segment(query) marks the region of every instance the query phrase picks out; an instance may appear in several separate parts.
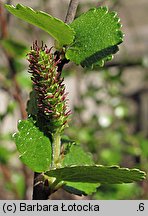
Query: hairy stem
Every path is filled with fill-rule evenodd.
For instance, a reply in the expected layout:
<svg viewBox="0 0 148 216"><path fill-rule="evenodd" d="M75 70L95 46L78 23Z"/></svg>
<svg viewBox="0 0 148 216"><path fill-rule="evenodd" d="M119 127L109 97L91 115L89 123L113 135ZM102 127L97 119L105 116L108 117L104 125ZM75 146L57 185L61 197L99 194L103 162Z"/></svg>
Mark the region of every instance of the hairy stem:
<svg viewBox="0 0 148 216"><path fill-rule="evenodd" d="M53 160L52 165L53 167L57 167L58 163L59 155L60 155L61 145L61 137L59 133L55 133L53 136L53 148L52 146L53 152Z"/></svg>

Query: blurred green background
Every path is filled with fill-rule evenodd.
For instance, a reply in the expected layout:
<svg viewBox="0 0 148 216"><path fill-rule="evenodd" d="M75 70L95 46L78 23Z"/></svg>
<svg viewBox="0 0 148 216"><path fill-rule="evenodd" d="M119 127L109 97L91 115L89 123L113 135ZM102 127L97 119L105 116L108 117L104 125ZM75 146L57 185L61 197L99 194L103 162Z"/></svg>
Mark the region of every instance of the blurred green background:
<svg viewBox="0 0 148 216"><path fill-rule="evenodd" d="M123 25L122 29L125 34L124 41L120 48L119 52L112 61L105 64L104 68L98 68L92 71L84 69L71 63L64 67L63 75L65 78L65 83L67 88L69 101L69 106L73 113L69 126L65 131L65 135L83 145L84 149L92 153L96 163L106 165L117 165L133 168L138 168L148 173L148 67L148 29L147 22L148 0L135 0L131 1L125 0L103 0L80 0L76 16L92 7L107 5L112 10L117 11ZM14 4L21 3L39 10L45 11L52 15L64 20L68 9L69 0L38 0L34 1L22 0L20 1L14 0L0 1L0 199L31 199L33 179L33 173L24 166L19 160L15 145L12 139L12 134L17 131L17 123L19 119L27 118L25 109L31 87L31 83L29 75L27 72L28 63L26 59L26 54L34 40L43 41L49 46L53 46L54 41L44 32L31 25L24 22L7 13L4 7L3 3L10 3ZM96 193L88 197L80 197L69 194L61 190L52 195L51 199L148 199L148 180L139 183L116 185L108 185L99 187Z"/></svg>

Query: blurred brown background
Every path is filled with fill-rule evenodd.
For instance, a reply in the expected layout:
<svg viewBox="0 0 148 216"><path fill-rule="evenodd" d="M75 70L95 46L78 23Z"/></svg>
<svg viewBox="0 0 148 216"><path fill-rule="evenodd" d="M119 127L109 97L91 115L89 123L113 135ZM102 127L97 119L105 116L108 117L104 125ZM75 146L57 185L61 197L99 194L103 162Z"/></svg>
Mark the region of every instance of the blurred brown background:
<svg viewBox="0 0 148 216"><path fill-rule="evenodd" d="M111 62L106 63L105 68L92 71L85 70L79 66L72 64L67 65L64 69L65 81L69 95L69 105L74 114L69 127L66 132L71 138L79 140L87 151L91 151L94 156L95 162L110 165L115 163L129 167L136 167L146 171L148 170L148 144L147 140L148 134L148 12L148 0L112 0L108 1L86 0L81 0L77 12L77 16L86 11L90 8L104 5L108 6L110 10L115 10L121 19L122 29L125 34L124 38L124 42L120 45L120 49ZM31 84L27 70L28 63L24 55L21 59L19 54L9 53L15 63L14 72L9 58L1 43L0 44L0 199L30 199L32 192L32 172L22 165L18 158L18 154L11 136L17 129L17 121L25 117L25 104L28 99L31 88ZM44 32L31 25L26 23L7 13L4 7L3 3L10 3L15 5L19 3L29 6L35 9L44 11L64 21L68 6L70 0L38 0L34 1L24 0L19 1L15 0L9 1L1 1L0 10L0 42L5 38L13 40L21 43L29 49L34 40L43 41L49 46L53 45L53 40ZM111 187L108 190L102 187L96 194L90 197L80 197L80 199L148 199L148 183L145 181L142 183ZM70 195L62 190L53 195L53 199L79 199L79 197Z"/></svg>

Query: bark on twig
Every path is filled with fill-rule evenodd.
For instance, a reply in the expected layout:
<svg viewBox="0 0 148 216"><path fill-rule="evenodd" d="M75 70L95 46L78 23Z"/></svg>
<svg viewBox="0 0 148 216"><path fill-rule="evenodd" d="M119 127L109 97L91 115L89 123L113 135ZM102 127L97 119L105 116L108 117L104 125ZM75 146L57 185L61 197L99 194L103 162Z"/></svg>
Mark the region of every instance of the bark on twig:
<svg viewBox="0 0 148 216"><path fill-rule="evenodd" d="M17 103L18 103L22 119L26 119L27 117L26 109L25 108L25 104L23 98L21 94L21 88L18 83L16 77L17 72L14 64L14 60L13 57L10 56L8 52L4 49L4 53L6 57L8 63L9 71L12 82L12 86L14 87L14 91L11 92L11 90L12 89L7 89L7 93L8 91L9 93L10 91L13 96ZM2 4L0 1L0 27L1 33L0 37L1 39L5 39L8 38L8 32L7 13L4 12L4 9ZM30 184L29 179L30 174L28 173L28 169L23 163L22 168L25 180L25 190L26 188L23 199L29 199L27 192L27 188L28 188ZM10 1L6 2L9 3L10 3Z"/></svg>
<svg viewBox="0 0 148 216"><path fill-rule="evenodd" d="M1 1L0 2L0 21L1 31L0 38L6 38L7 36L7 28L5 16L3 8Z"/></svg>
<svg viewBox="0 0 148 216"><path fill-rule="evenodd" d="M69 5L67 13L65 20L65 23L69 24L70 23L74 20L76 12L79 2L79 0L71 0L69 4Z"/></svg>

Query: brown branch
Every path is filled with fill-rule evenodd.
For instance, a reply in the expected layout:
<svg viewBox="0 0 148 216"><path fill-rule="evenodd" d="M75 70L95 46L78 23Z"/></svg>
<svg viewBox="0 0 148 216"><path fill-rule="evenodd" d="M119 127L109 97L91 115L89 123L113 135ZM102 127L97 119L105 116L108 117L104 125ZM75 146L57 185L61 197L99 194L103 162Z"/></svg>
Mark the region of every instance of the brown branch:
<svg viewBox="0 0 148 216"><path fill-rule="evenodd" d="M79 2L79 0L71 0L69 4L69 5L67 13L65 20L65 23L69 24L70 23L74 20L76 12Z"/></svg>
<svg viewBox="0 0 148 216"><path fill-rule="evenodd" d="M26 119L27 117L27 113L24 105L24 101L22 100L22 96L20 94L20 88L16 79L16 76L14 76L13 78L13 82L15 87L14 99L15 98L19 105L21 116L22 119Z"/></svg>
<svg viewBox="0 0 148 216"><path fill-rule="evenodd" d="M27 113L25 107L25 106L21 93L21 89L18 82L17 81L16 76L17 72L15 67L14 64L14 60L5 50L5 54L7 58L9 68L10 72L10 75L12 79L13 84L15 91L13 95L15 100L16 100L19 105L21 116L22 119L26 119L27 117Z"/></svg>
<svg viewBox="0 0 148 216"><path fill-rule="evenodd" d="M6 17L7 23L8 25L11 15L7 10L6 13ZM7 0L6 3L7 4L11 4L12 0Z"/></svg>
<svg viewBox="0 0 148 216"><path fill-rule="evenodd" d="M9 167L4 164L0 164L0 171L3 175L5 183L9 183L10 185L10 182L12 186L12 190L15 195L15 199L19 199L19 195L17 190L16 187L15 183L13 182L12 181L11 176L11 172Z"/></svg>
<svg viewBox="0 0 148 216"><path fill-rule="evenodd" d="M71 0L69 4L68 11L67 9L67 14L65 19L65 23L69 24L70 23L73 21L75 16L76 12L79 2L79 0ZM66 64L70 61L65 58L64 59L60 57L63 56L64 56L64 54L63 50L61 51L57 51L55 52L55 56L57 60L61 59L61 61L58 65L58 72L60 72L61 73L65 64Z"/></svg>
<svg viewBox="0 0 148 216"><path fill-rule="evenodd" d="M8 35L7 30L7 25L4 12L2 3L1 2L0 0L0 19L1 33L0 38L7 38Z"/></svg>
<svg viewBox="0 0 148 216"><path fill-rule="evenodd" d="M15 98L19 105L22 119L26 119L27 115L25 108L25 105L23 99L21 95L21 89L16 79L16 73L17 73L14 63L14 58L9 55L8 50L7 52L4 48L4 51L6 58L8 62L9 69L11 78L12 78L13 85L15 90L14 97L15 95L14 99ZM1 32L1 37L2 39L6 39L8 36L7 22L6 15L4 12L3 6L1 2L0 3L0 18L1 30L2 34Z"/></svg>
<svg viewBox="0 0 148 216"><path fill-rule="evenodd" d="M21 94L21 89L18 82L17 81L16 76L17 72L14 63L14 59L10 55L5 49L3 49L7 60L8 61L8 65L10 73L10 76L12 80L12 85L14 88L14 92L10 92L12 91L10 90L7 91L12 93L11 94L17 102L19 106L22 119L26 119L27 117L27 113L26 113L24 101ZM0 1L0 20L1 32L2 32L0 36L1 36L1 39L5 39L8 37L7 18L8 18L6 13L4 11L2 3ZM30 184L29 179L30 174L29 173L28 168L23 164L22 163L22 168L25 180L25 185L26 191L25 189L24 199L29 199L28 195L27 194L27 190ZM9 0L8 3L10 2Z"/></svg>

